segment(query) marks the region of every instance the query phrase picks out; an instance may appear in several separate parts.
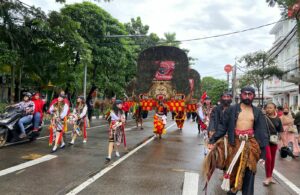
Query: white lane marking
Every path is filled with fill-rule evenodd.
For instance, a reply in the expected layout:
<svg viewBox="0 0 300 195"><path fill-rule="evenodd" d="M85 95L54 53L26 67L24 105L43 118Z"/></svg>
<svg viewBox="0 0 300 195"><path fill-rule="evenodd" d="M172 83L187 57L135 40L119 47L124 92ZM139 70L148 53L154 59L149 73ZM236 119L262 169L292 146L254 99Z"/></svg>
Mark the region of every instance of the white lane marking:
<svg viewBox="0 0 300 195"><path fill-rule="evenodd" d="M133 127L127 128L125 128L125 131L130 131L138 127L134 126Z"/></svg>
<svg viewBox="0 0 300 195"><path fill-rule="evenodd" d="M184 182L182 195L197 195L198 193L199 174L197 173L185 172L184 178Z"/></svg>
<svg viewBox="0 0 300 195"><path fill-rule="evenodd" d="M274 176L275 175L281 180L290 188L295 192L298 194L300 194L300 188L299 188L284 176L279 172L278 171L274 169L273 172Z"/></svg>
<svg viewBox="0 0 300 195"><path fill-rule="evenodd" d="M104 169L100 171L92 177L87 180L75 188L71 191L66 194L67 195L75 195L77 194L94 182L112 169L123 161L125 160L139 150L149 143L155 139L155 136L152 136L152 137L142 144L128 153L128 154L124 156L110 165ZM166 128L168 129L173 126L175 125L175 123Z"/></svg>
<svg viewBox="0 0 300 195"><path fill-rule="evenodd" d="M27 168L40 163L51 160L57 157L56 155L45 155L45 156L38 158L34 160L29 161L15 166L5 169L0 171L0 176L3 176L8 174L11 173Z"/></svg>

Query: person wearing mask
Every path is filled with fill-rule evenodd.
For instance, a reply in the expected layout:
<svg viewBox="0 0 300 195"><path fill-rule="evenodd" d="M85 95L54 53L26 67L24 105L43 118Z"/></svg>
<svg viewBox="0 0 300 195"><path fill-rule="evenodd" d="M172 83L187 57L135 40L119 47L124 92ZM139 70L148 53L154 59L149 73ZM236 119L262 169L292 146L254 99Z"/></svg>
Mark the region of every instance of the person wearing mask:
<svg viewBox="0 0 300 195"><path fill-rule="evenodd" d="M125 121L126 121L124 112L122 109L123 102L120 100L115 100L111 111L110 112L110 117L111 119L109 133L108 155L106 158L106 160L108 163L111 159L113 149L115 149L116 155L117 157L121 157L120 156L118 148L123 141L126 148L125 141L126 143L125 132Z"/></svg>
<svg viewBox="0 0 300 195"><path fill-rule="evenodd" d="M25 92L24 94L23 101L19 103L12 106L18 108L24 112L24 116L18 121L18 125L20 129L21 133L19 136L20 139L22 139L26 137L26 134L24 124L26 124L32 122L34 110L35 110L35 106L33 101L31 101L31 98L32 94L28 92Z"/></svg>
<svg viewBox="0 0 300 195"><path fill-rule="evenodd" d="M288 147L291 143L292 145L292 149L294 156L299 156L300 149L298 143L298 141L296 137L296 132L293 130L294 120L290 113L289 112L289 108L287 107L286 106L283 110L283 114L280 118L283 126L283 131L280 136L281 138L279 145L280 148L284 146Z"/></svg>
<svg viewBox="0 0 300 195"><path fill-rule="evenodd" d="M44 102L40 97L40 94L39 93L35 93L32 99L32 100L34 103L35 107L33 115L33 121L34 127L33 132L37 132L40 124L43 118L43 108L45 103Z"/></svg>
<svg viewBox="0 0 300 195"><path fill-rule="evenodd" d="M283 132L283 127L280 119L276 114L276 106L274 103L270 102L265 105L266 118L267 126L269 133L270 139L269 144L265 149L266 149L266 155L265 166L266 178L263 182L264 186L268 186L271 184L275 184L275 182L272 178L273 171L275 164L276 155L278 140L278 134L282 132ZM271 136L275 136L275 140L271 138Z"/></svg>
<svg viewBox="0 0 300 195"><path fill-rule="evenodd" d="M277 116L280 117L283 115L283 107L282 106L278 106L277 109Z"/></svg>

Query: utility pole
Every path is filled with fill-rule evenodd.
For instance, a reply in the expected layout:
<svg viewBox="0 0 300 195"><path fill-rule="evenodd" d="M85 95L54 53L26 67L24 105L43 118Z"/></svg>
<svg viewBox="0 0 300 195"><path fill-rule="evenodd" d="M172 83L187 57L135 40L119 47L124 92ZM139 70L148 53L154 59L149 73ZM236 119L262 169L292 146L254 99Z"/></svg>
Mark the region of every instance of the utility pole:
<svg viewBox="0 0 300 195"><path fill-rule="evenodd" d="M262 105L261 103L262 107L264 107L264 82L265 76L264 78L265 74L264 75L265 67L265 59L263 59L262 64L263 72L262 76L263 74L262 79Z"/></svg>
<svg viewBox="0 0 300 195"><path fill-rule="evenodd" d="M229 91L229 73L227 73L227 91Z"/></svg>
<svg viewBox="0 0 300 195"><path fill-rule="evenodd" d="M86 101L86 93L87 79L87 65L85 62L84 75L84 98Z"/></svg>
<svg viewBox="0 0 300 195"><path fill-rule="evenodd" d="M237 94L236 93L236 79L237 81L236 76L237 72L237 68L236 61L233 67L232 78L232 92L233 98L235 98Z"/></svg>

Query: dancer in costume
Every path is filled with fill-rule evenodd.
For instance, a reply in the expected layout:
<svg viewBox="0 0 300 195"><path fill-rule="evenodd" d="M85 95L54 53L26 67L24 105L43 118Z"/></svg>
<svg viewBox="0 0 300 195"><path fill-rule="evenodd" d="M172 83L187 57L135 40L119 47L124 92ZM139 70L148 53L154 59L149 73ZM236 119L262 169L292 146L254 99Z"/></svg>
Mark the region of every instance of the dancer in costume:
<svg viewBox="0 0 300 195"><path fill-rule="evenodd" d="M142 111L142 107L139 102L135 102L133 106L133 118L134 118L136 122L136 125L137 129L140 123L140 128L142 131L143 127L143 122Z"/></svg>
<svg viewBox="0 0 300 195"><path fill-rule="evenodd" d="M211 150L205 161L204 172L208 182L215 168L218 168L226 171L222 183L221 188L231 194L235 194L241 190L243 195L254 195L254 181L258 159L265 157L265 148L269 143L269 136L266 123L266 120L261 110L251 104L255 96L255 92L254 88L248 86L241 89L241 103L231 106L225 111L224 118L224 129L219 128L210 139L210 143L209 147ZM229 144L224 143L224 139L220 139L227 133L228 135L228 140Z"/></svg>
<svg viewBox="0 0 300 195"><path fill-rule="evenodd" d="M162 102L160 102L157 108L157 110L154 116L154 128L153 132L161 139L161 135L166 133L165 124L166 126L167 116L165 114L165 107Z"/></svg>
<svg viewBox="0 0 300 195"><path fill-rule="evenodd" d="M110 113L111 122L110 123L109 136L108 155L105 159L109 162L111 160L111 156L114 148L116 153L115 153L117 157L120 157L119 151L118 149L121 143L124 143L125 148L126 146L125 126L125 121L126 121L124 112L122 109L122 103L124 103L120 100L116 100L113 105L113 107Z"/></svg>
<svg viewBox="0 0 300 195"><path fill-rule="evenodd" d="M180 130L182 130L186 116L185 117L185 112L183 111L178 111L177 113L176 111L175 119L177 126Z"/></svg>
<svg viewBox="0 0 300 195"><path fill-rule="evenodd" d="M61 94L60 94L56 103L52 104L49 110L50 114L52 114L51 125L53 132L50 132L50 137L54 135L53 134L55 135L55 144L52 150L52 152L56 152L58 145L61 141L61 145L60 148L64 148L65 146L63 135L67 125L67 119L66 117L69 111L69 106L64 100L65 96ZM51 143L52 145L52 140Z"/></svg>
<svg viewBox="0 0 300 195"><path fill-rule="evenodd" d="M65 104L67 104L70 108L70 103L68 99L67 99L64 91L61 91L59 95L63 96L65 98L63 100ZM58 97L54 99L53 99L50 104L49 108L50 110L50 107L54 104L58 102L58 98L60 98ZM68 113L69 115L69 112Z"/></svg>
<svg viewBox="0 0 300 195"><path fill-rule="evenodd" d="M87 117L87 111L88 109L83 96L79 96L77 99L77 103L72 115L73 117L73 123L74 127L72 133L72 139L70 143L73 146L77 137L77 136L81 136L83 133L83 143L86 143L87 141L87 133L86 129L88 121Z"/></svg>
<svg viewBox="0 0 300 195"><path fill-rule="evenodd" d="M181 94L176 94L175 99L176 101L177 99L177 103L174 103L179 105L179 108L178 106L176 110L175 108L175 121L177 125L177 127L181 130L182 130L186 117L185 110L185 106L184 102L185 98L185 95Z"/></svg>

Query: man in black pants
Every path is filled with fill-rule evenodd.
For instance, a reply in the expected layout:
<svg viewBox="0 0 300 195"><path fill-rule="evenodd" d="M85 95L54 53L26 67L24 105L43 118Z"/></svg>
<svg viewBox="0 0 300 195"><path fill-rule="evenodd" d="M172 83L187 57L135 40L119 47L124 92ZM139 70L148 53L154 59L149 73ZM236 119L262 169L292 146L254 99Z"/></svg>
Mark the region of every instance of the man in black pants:
<svg viewBox="0 0 300 195"><path fill-rule="evenodd" d="M253 87L248 86L241 89L241 103L229 107L224 114L224 128L218 128L210 139L208 147L211 151L207 159L213 159L213 155L219 149L225 150L219 154L226 154L226 150L228 152L224 162L224 166L222 169L226 170L221 188L231 194L235 194L241 190L243 195L254 195L254 181L257 163L260 158L265 158L265 148L269 143L269 137L265 117L260 109L252 105L252 102L255 97L255 91ZM223 137L227 132L228 136L228 143L224 148L224 141L219 139ZM214 161L205 161L209 164Z"/></svg>

